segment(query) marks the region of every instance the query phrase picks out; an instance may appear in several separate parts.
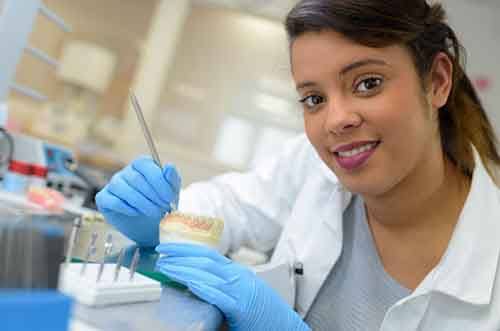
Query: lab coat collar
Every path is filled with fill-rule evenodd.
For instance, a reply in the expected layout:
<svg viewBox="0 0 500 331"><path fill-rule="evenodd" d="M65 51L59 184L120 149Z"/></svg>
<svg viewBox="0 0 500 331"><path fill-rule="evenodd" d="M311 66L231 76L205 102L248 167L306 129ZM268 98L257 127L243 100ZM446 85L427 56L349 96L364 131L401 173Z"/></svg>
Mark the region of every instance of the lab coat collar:
<svg viewBox="0 0 500 331"><path fill-rule="evenodd" d="M288 245L296 259L302 262L308 277L300 277L298 280L296 305L297 311L301 316L305 317L322 285L340 255L342 247L342 216L352 197L351 193L344 188L330 169L320 159L318 155L314 154L317 159L320 170L325 176L318 176L311 179L307 185L314 189L314 194L306 196L303 203L307 206L304 210L306 214L296 214L297 219L301 220L310 235L304 238L304 231L293 231L288 234ZM313 213L315 222L307 221ZM305 191L311 191L305 187Z"/></svg>
<svg viewBox="0 0 500 331"><path fill-rule="evenodd" d="M496 276L500 251L500 192L489 175L479 157L477 151L474 150L475 156L475 168L469 193L447 249L441 261L415 291L414 295L424 292L435 291L443 293L468 303L481 305L490 304Z"/></svg>

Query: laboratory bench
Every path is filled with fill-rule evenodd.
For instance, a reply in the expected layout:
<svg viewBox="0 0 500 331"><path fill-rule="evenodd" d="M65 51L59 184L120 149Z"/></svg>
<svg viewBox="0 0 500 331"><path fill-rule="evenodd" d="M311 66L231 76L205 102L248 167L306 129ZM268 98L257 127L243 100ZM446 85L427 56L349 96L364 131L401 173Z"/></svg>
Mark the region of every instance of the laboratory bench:
<svg viewBox="0 0 500 331"><path fill-rule="evenodd" d="M183 287L170 281L166 281L160 279L163 284L159 301L120 304L97 307L93 307L74 302L72 319L94 328L99 331L137 331L141 330L170 331L210 331L223 329L223 315L216 307L198 299ZM64 237L68 240L74 218L78 215L73 212L66 211L62 214L55 215L39 213L34 209L27 208L22 217L28 217L32 220L42 220L48 223L60 225L64 230ZM155 272L154 268L158 255L152 248L148 249L140 248L141 256L136 270L140 273L155 279L162 275ZM129 241L120 241L116 232L117 251L121 247L127 247L123 264L126 267L130 265L136 246ZM8 202L0 198L0 208L3 212L23 209L20 199L15 199ZM87 239L83 236L80 245L80 253L76 249L73 261L77 263L82 261L78 257L82 255ZM100 223L100 227L92 228L92 232L98 229L101 238L111 230L108 225L104 226ZM117 256L116 252L105 261L109 263L116 261ZM97 254L93 262L100 261L103 255ZM88 329L72 327L71 331L83 331Z"/></svg>
<svg viewBox="0 0 500 331"><path fill-rule="evenodd" d="M220 330L223 319L219 309L196 298L186 290L164 287L162 293L160 301L156 302L115 305L97 308L77 304L73 310L74 317L99 330L106 331L139 331L144 330L167 331L205 331Z"/></svg>
<svg viewBox="0 0 500 331"><path fill-rule="evenodd" d="M213 331L223 329L223 318L221 312L214 306L198 299L182 286L171 281L161 274L156 273L154 269L158 255L152 248L140 248L141 258L137 267L138 272L151 278L159 280L163 283L162 293L159 301L113 305L101 307L93 307L77 304L74 310L74 317L100 330L107 331L138 331L142 330L169 331ZM130 267L136 245L127 247L123 263L125 267ZM111 263L116 262L117 254L109 258L106 262Z"/></svg>

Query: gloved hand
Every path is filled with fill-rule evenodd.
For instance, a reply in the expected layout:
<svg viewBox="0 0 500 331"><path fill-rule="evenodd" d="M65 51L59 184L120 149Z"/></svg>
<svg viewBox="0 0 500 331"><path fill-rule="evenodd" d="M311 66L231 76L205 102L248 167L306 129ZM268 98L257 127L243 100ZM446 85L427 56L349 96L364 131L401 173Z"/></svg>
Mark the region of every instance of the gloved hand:
<svg viewBox="0 0 500 331"><path fill-rule="evenodd" d="M108 184L95 197L97 208L104 216L106 220L121 232L141 246L156 246L159 242L159 223L165 214L171 211L171 203L177 206L179 194L181 179L173 165L167 165L162 169L156 165L150 157L142 157L135 160L129 165L114 175Z"/></svg>
<svg viewBox="0 0 500 331"><path fill-rule="evenodd" d="M250 270L241 265L235 263L211 249L200 245L182 244L169 244L160 244L156 249L158 253L166 255L158 260L156 268L172 279L187 286L194 294L203 300L216 306L222 311L226 318L231 330L238 331L248 330L255 331L275 330L300 331L310 329L294 311L280 298L278 294L267 285Z"/></svg>

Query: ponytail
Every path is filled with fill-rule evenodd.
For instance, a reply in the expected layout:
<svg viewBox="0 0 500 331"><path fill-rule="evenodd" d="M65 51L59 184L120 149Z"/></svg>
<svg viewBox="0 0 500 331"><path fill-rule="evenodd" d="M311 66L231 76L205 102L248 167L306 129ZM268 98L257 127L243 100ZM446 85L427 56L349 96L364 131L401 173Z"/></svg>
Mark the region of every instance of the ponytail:
<svg viewBox="0 0 500 331"><path fill-rule="evenodd" d="M449 159L459 167L464 174L472 176L475 164L472 146L476 149L482 161L486 166L491 177L495 177L496 169L500 167L500 157L497 150L497 139L486 112L471 81L464 70L465 58L465 51L452 28L444 22L445 14L443 7L439 3L428 7L428 13L424 30L417 38L410 43L410 49L414 49L414 56L422 78L428 75L433 61L438 52L445 52L453 63L453 80L452 89L447 102L439 111L439 121L441 138L443 149Z"/></svg>

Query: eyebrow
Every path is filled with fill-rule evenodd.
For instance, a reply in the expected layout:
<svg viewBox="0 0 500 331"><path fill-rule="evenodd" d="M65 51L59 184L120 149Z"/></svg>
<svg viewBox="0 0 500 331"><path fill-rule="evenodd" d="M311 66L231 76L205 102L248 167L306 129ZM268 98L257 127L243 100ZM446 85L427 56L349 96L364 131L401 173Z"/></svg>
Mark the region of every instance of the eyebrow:
<svg viewBox="0 0 500 331"><path fill-rule="evenodd" d="M369 59L363 59L352 63L348 65L341 69L339 76L343 76L347 74L348 72L361 67L368 65L379 65L386 66L389 64L388 63L382 60L378 59L367 58ZM305 81L298 84L297 83L296 89L299 90L308 87L316 85L317 84L312 81Z"/></svg>
<svg viewBox="0 0 500 331"><path fill-rule="evenodd" d="M389 65L384 61L379 59L373 59L367 58L369 59L365 59L354 62L344 67L340 72L340 76L342 76L348 73L348 72L363 66L370 65L380 65L385 66Z"/></svg>

